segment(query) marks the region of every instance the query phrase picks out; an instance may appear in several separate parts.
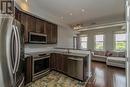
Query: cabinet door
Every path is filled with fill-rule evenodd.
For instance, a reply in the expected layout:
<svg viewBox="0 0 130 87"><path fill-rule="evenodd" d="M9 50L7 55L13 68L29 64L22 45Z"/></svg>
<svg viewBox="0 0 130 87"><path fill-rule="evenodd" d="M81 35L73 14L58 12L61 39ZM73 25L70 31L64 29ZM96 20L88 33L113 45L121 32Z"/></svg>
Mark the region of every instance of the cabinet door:
<svg viewBox="0 0 130 87"><path fill-rule="evenodd" d="M51 37L52 34L51 23L46 22L46 29L47 39L47 43L50 44L52 43L51 40L52 35Z"/></svg>
<svg viewBox="0 0 130 87"><path fill-rule="evenodd" d="M27 84L31 82L32 80L32 57L30 56L31 57L27 57L25 60L25 84Z"/></svg>
<svg viewBox="0 0 130 87"><path fill-rule="evenodd" d="M57 68L56 69L61 72L62 72L62 55L60 54L56 54L56 66Z"/></svg>
<svg viewBox="0 0 130 87"><path fill-rule="evenodd" d="M42 23L40 19L36 19L36 31L37 33L41 33L42 27Z"/></svg>
<svg viewBox="0 0 130 87"><path fill-rule="evenodd" d="M41 31L42 34L46 34L46 22L42 20L41 23L42 26Z"/></svg>
<svg viewBox="0 0 130 87"><path fill-rule="evenodd" d="M53 54L51 54L49 61L49 65L50 69L53 69Z"/></svg>
<svg viewBox="0 0 130 87"><path fill-rule="evenodd" d="M61 64L62 68L62 72L64 73L67 73L67 56L66 55L62 55L62 66Z"/></svg>
<svg viewBox="0 0 130 87"><path fill-rule="evenodd" d="M36 32L39 33L45 34L46 33L45 28L45 24L44 23L46 22L42 21L44 20L36 19Z"/></svg>
<svg viewBox="0 0 130 87"><path fill-rule="evenodd" d="M27 28L28 28L28 32L36 32L36 18L32 16L28 15L27 14L27 19L28 23Z"/></svg>
<svg viewBox="0 0 130 87"><path fill-rule="evenodd" d="M52 33L51 38L51 42L54 44L58 43L57 42L57 25L53 24L51 26L52 31L51 35Z"/></svg>
<svg viewBox="0 0 130 87"><path fill-rule="evenodd" d="M21 21L21 13L16 7L15 10L15 19L19 21L20 23Z"/></svg>
<svg viewBox="0 0 130 87"><path fill-rule="evenodd" d="M50 69L55 69L55 55L56 54L52 53L50 59Z"/></svg>
<svg viewBox="0 0 130 87"><path fill-rule="evenodd" d="M27 15L25 13L21 12L21 22L20 20L21 24L25 25L24 26L24 39L25 43L28 42L28 30L27 26L28 22L27 19Z"/></svg>

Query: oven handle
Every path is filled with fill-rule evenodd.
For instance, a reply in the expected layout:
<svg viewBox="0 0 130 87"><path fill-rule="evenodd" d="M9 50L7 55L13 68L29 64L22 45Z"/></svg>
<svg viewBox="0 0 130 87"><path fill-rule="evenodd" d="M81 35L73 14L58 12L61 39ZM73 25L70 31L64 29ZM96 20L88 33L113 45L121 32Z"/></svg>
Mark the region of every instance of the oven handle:
<svg viewBox="0 0 130 87"><path fill-rule="evenodd" d="M41 57L35 58L34 56L33 61L44 59L47 59L51 57L49 56L45 56L47 57Z"/></svg>

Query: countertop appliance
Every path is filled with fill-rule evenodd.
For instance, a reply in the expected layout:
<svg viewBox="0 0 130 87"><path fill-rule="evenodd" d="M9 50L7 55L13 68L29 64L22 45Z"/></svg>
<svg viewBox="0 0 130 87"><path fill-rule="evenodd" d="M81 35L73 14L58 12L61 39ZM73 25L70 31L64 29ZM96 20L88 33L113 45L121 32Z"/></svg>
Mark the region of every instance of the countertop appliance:
<svg viewBox="0 0 130 87"><path fill-rule="evenodd" d="M41 44L46 43L47 43L47 35L45 34L36 33L32 32L29 32L29 43Z"/></svg>
<svg viewBox="0 0 130 87"><path fill-rule="evenodd" d="M20 24L21 23L17 21L12 17L6 15L2 15L2 17L0 19L0 87L24 87L24 44L23 33L24 35L22 28L24 27Z"/></svg>

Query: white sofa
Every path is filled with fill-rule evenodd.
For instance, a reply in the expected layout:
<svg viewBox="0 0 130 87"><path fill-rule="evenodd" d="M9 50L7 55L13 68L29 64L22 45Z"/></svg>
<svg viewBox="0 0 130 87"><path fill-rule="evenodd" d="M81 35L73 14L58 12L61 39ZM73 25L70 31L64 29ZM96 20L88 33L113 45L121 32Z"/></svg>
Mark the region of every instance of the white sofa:
<svg viewBox="0 0 130 87"><path fill-rule="evenodd" d="M112 52L109 51L111 55L108 56L104 50L104 52L102 51L95 51L91 54L93 54L92 59L94 61L104 62L109 66L113 66L118 67L125 68L126 65L126 61L125 52L120 52L110 51Z"/></svg>
<svg viewBox="0 0 130 87"><path fill-rule="evenodd" d="M92 52L92 59L93 61L106 62L107 58L107 56L105 56L105 52L103 51L96 51Z"/></svg>
<svg viewBox="0 0 130 87"><path fill-rule="evenodd" d="M126 62L126 58L120 57L107 57L107 59L106 64L110 66L114 66L118 67L125 68L126 63L125 65Z"/></svg>

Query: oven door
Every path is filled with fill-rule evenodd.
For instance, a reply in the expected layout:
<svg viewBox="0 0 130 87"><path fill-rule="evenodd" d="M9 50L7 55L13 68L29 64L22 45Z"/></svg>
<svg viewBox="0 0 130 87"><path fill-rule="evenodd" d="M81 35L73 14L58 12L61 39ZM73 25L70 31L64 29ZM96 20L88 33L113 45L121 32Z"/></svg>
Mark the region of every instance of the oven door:
<svg viewBox="0 0 130 87"><path fill-rule="evenodd" d="M49 70L49 56L45 57L38 57L33 59L33 76L40 75L38 74L43 74L45 72Z"/></svg>

